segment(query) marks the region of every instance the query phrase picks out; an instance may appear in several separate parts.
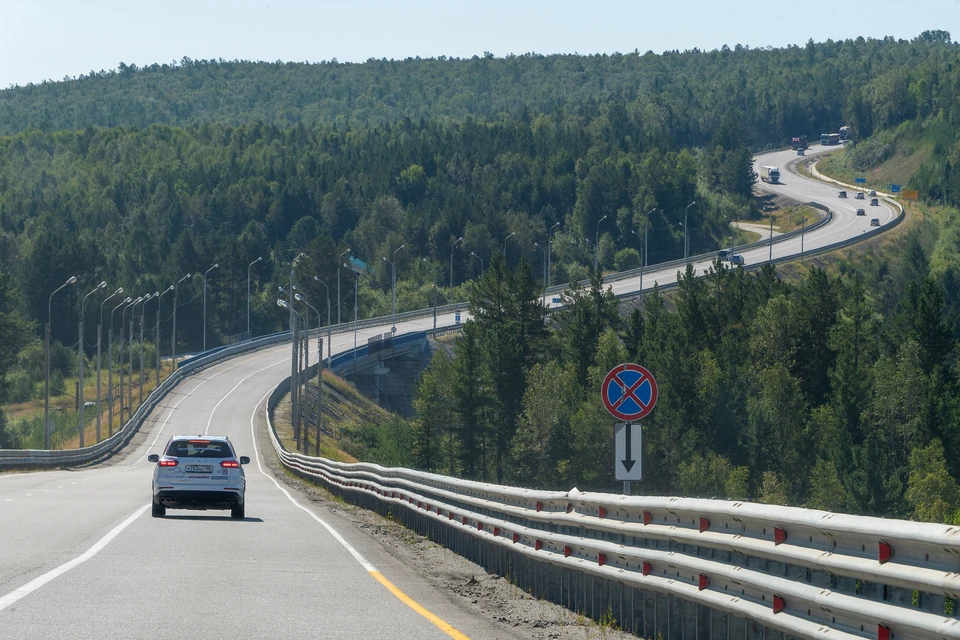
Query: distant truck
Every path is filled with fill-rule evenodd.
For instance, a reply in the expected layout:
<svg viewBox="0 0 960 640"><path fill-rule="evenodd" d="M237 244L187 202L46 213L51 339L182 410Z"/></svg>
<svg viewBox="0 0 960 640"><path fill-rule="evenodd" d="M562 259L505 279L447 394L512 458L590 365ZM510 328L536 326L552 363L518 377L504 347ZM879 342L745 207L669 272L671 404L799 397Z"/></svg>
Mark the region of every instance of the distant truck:
<svg viewBox="0 0 960 640"><path fill-rule="evenodd" d="M829 134L825 133L821 135L821 145L824 146L835 145L839 145L841 141L840 133L833 133Z"/></svg>
<svg viewBox="0 0 960 640"><path fill-rule="evenodd" d="M760 177L763 182L774 183L779 183L780 177L780 171L778 167L768 166L760 166Z"/></svg>
<svg viewBox="0 0 960 640"><path fill-rule="evenodd" d="M850 130L850 126L844 126L839 129L840 140L847 140L851 139Z"/></svg>
<svg viewBox="0 0 960 640"><path fill-rule="evenodd" d="M792 138L791 146L794 151L800 150L804 150L808 148L807 135L803 135Z"/></svg>

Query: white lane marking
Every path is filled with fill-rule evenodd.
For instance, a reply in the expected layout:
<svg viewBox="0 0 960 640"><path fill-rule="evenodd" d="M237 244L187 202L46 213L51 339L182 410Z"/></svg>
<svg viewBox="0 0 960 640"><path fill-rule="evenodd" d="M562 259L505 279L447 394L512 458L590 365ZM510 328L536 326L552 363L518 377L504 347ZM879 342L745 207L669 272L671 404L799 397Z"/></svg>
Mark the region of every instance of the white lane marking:
<svg viewBox="0 0 960 640"><path fill-rule="evenodd" d="M56 488L60 489L64 488L64 485L61 485Z"/></svg>
<svg viewBox="0 0 960 640"><path fill-rule="evenodd" d="M205 379L188 393L183 395L180 399L170 410L160 427L153 441L142 456L129 466L136 466L145 459L149 452L156 444L165 427L176 410L183 401L190 397L193 393L207 382L217 376L229 369L227 369Z"/></svg>
<svg viewBox="0 0 960 640"><path fill-rule="evenodd" d="M209 436L209 431L214 414L219 407L240 385L251 377L265 370L286 362L286 360L281 360L271 365L269 365L255 371L241 380L228 391L217 403L211 411L208 420L204 434Z"/></svg>
<svg viewBox="0 0 960 640"><path fill-rule="evenodd" d="M228 367L205 379L187 394L186 394L173 406L161 425L153 441L148 448L146 453L129 466L135 466L144 460L149 453L149 450L153 448L156 444L165 427L174 413L181 403L189 397L198 389L209 381L233 369L241 364L267 356L272 355L271 352L267 352L249 359L232 367ZM272 367L279 363L274 364L264 368L264 369ZM207 430L209 430L210 423L208 420Z"/></svg>
<svg viewBox="0 0 960 640"><path fill-rule="evenodd" d="M37 590L61 575L85 562L93 557L106 547L110 542L149 508L150 503L140 508L104 536L83 554L51 570L0 598L0 611L12 605L24 597Z"/></svg>
<svg viewBox="0 0 960 640"><path fill-rule="evenodd" d="M27 497L33 496L35 494L31 493L27 493L26 496Z"/></svg>
<svg viewBox="0 0 960 640"><path fill-rule="evenodd" d="M260 461L259 452L256 445L255 424L255 416L260 406L274 390L270 390L256 404L250 419L253 447L258 468L261 473L272 481L277 488L298 508L305 512L321 525L346 549L363 568L370 573L378 570L368 561L353 547L330 525L311 511L296 501L287 490L283 488L273 476L265 472Z"/></svg>

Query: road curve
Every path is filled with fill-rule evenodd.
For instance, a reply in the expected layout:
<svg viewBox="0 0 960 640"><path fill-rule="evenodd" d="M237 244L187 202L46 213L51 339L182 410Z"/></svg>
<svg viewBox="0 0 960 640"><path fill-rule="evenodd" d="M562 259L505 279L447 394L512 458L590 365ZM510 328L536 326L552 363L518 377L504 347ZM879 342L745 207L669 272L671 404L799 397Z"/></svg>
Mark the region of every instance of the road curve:
<svg viewBox="0 0 960 640"><path fill-rule="evenodd" d="M150 417L133 443L107 464L88 469L0 475L0 637L39 638L70 636L74 638L181 636L185 630L202 630L204 638L227 632L248 637L426 638L467 637L511 637L504 629L463 609L447 594L432 586L416 568L399 563L379 542L348 521L305 500L269 472L257 433L263 430L265 397L289 374L289 344L246 354L220 363L183 380ZM146 454L158 451L173 432L229 435L240 453L255 459L246 469L248 479L246 521L232 521L228 512L169 511L169 517L156 520L146 513L153 465L145 461ZM836 212L832 222L804 236L804 250L826 246L866 232L871 216L887 224L897 216L891 206L867 207L870 216L856 217L856 201L837 200L835 188L783 170L784 184L762 186L798 200L822 202ZM644 276L644 288L672 283L677 269L651 269ZM800 238L774 243L774 258L800 252ZM794 152L776 152L758 157L761 162L787 168ZM397 324L400 334L433 327L432 317ZM353 348L354 336L348 333L333 336L333 354ZM768 259L768 247L743 252L748 265ZM639 280L632 278L611 283L616 293L635 291ZM358 343L390 329L387 323L360 331ZM371 566L407 597L406 601L383 586L370 571ZM438 316L438 327L454 325L453 314ZM693 264L700 274L710 263L705 260ZM410 600L422 606L433 618L410 606Z"/></svg>

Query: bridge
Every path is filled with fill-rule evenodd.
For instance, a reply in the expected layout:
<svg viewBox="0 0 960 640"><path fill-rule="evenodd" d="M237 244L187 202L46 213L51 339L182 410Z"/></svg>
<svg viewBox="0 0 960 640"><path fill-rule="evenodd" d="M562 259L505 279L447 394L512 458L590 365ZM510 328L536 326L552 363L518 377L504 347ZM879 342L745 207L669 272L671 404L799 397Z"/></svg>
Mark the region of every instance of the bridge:
<svg viewBox="0 0 960 640"><path fill-rule="evenodd" d="M538 595L600 619L607 611L638 636L671 638L960 638L951 603L958 593L956 528L736 502L540 491L469 482L442 476L367 464L347 465L284 450L271 428L271 413L290 374L289 334L276 334L201 355L164 382L115 438L75 452L0 451L0 468L29 466L48 470L0 475L0 628L16 637L150 637L178 632L178 619L202 620L207 635L242 632L247 637L509 637L510 631L457 605L416 567L401 563L350 518L312 503L287 482L274 463L323 485L345 500L390 516ZM145 460L174 433L224 434L255 461L247 470L247 519L238 523L220 515L148 518L152 465ZM749 267L829 250L884 231L903 218L895 202L882 206L882 227L870 228L851 203L837 201L834 187L785 171L785 184L767 187L829 209L823 223L807 232L739 248ZM335 372L357 364L358 378L381 375L383 352L368 347L395 324L391 317L331 328L330 348ZM416 349L428 333L457 326L455 306L399 315L394 348ZM643 289L675 284L677 263L650 266L643 275ZM620 298L639 293L639 273L629 272L606 279ZM788 153L779 151L757 160L789 167ZM690 261L701 274L713 256L697 256ZM544 299L553 307L554 289Z"/></svg>

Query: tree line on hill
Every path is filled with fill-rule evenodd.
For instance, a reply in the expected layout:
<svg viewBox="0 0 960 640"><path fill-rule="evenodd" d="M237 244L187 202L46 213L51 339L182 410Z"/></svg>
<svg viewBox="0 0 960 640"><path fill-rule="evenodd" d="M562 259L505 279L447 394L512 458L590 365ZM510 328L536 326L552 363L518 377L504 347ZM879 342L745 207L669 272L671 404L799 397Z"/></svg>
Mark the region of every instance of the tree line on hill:
<svg viewBox="0 0 960 640"><path fill-rule="evenodd" d="M602 405L599 390L606 373L623 362L638 362L652 371L659 384L659 402L643 425L643 493L753 500L846 512L950 522L960 518L960 415L956 322L942 285L929 276L923 245L928 230L916 228L907 236L906 251L859 264L845 263L839 274L812 267L797 282L787 283L771 265L751 273L716 261L706 277L696 277L691 267L681 274L676 291L666 295L654 289L630 314L618 313L618 302L595 272L588 287L575 287L563 296L566 307L543 323L544 309L536 303L536 289L522 267L510 271L499 257L471 291L469 319L450 356L438 349L416 390L413 461L421 468L475 479L551 489L618 491L613 472L613 419Z"/></svg>

